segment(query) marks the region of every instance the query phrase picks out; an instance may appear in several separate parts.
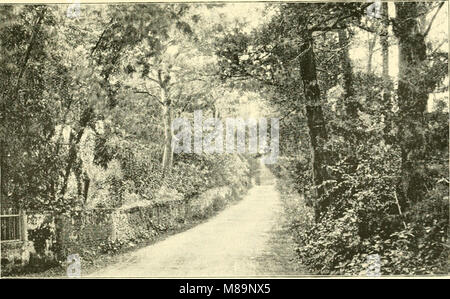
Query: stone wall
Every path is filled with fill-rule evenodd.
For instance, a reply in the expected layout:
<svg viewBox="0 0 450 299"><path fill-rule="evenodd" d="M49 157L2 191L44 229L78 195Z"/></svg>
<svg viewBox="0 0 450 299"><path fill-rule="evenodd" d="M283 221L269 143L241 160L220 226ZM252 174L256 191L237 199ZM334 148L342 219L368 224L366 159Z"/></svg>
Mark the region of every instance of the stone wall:
<svg viewBox="0 0 450 299"><path fill-rule="evenodd" d="M22 265L28 261L30 256L30 252L32 251L32 242L28 241L5 241L1 243L1 262L3 267L10 264L17 265Z"/></svg>
<svg viewBox="0 0 450 299"><path fill-rule="evenodd" d="M54 221L62 221L62 224L56 225L57 228L61 228L62 232L56 235L63 239L58 242L63 246L57 250L60 257L75 253L82 254L98 251L99 247L105 240L109 240L113 232L113 214L114 210L110 209L94 209L92 210L85 211L81 214L76 216L68 217L61 217Z"/></svg>
<svg viewBox="0 0 450 299"><path fill-rule="evenodd" d="M90 210L77 217L65 218L63 226L62 255L78 254L83 255L95 254L104 251L106 245L115 243L128 244L135 243L141 240L148 240L169 230L178 230L195 220L206 218L214 212L219 210L233 200L238 199L238 194L242 194L242 190L236 190L230 187L220 187L211 189L194 198L187 200L181 199L167 200L156 202L146 201L137 203L134 205L117 209L97 210Z"/></svg>

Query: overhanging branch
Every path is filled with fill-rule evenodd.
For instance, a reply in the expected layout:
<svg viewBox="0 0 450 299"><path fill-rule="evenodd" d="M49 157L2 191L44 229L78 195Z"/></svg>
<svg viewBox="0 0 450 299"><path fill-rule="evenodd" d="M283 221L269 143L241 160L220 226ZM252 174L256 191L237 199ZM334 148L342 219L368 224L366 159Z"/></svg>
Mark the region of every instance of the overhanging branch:
<svg viewBox="0 0 450 299"><path fill-rule="evenodd" d="M423 35L425 37L427 36L437 15L445 2L441 2L432 18L430 21L429 25L428 26Z"/></svg>
<svg viewBox="0 0 450 299"><path fill-rule="evenodd" d="M138 89L133 89L133 92L139 94L144 94L148 95L158 102L162 105L164 105L164 103L160 100L156 96L151 93L147 91L137 90Z"/></svg>

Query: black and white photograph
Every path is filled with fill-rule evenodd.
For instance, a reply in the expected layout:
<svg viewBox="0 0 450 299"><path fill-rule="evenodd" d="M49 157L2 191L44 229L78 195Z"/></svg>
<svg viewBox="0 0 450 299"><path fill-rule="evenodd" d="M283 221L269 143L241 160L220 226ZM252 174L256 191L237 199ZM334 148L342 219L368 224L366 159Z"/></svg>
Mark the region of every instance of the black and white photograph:
<svg viewBox="0 0 450 299"><path fill-rule="evenodd" d="M222 284L221 289L188 280L175 289L179 294L266 294L274 291L271 284L256 283L259 278L449 278L449 30L448 1L255 1L105 2L70 0L13 3L0 0L0 220L1 278L137 278L256 279L254 283Z"/></svg>

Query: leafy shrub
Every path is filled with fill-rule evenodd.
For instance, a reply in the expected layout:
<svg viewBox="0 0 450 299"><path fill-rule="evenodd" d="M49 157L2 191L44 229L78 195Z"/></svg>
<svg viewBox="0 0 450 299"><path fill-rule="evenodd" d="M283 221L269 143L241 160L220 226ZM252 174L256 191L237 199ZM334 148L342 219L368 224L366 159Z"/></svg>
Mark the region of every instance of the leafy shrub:
<svg viewBox="0 0 450 299"><path fill-rule="evenodd" d="M54 241L55 229L50 217L45 217L44 221L35 229L29 230L28 235L28 239L33 242L34 249L39 256L44 256L45 252L47 248L47 242L50 242Z"/></svg>
<svg viewBox="0 0 450 299"><path fill-rule="evenodd" d="M175 188L188 199L198 195L212 188L226 186L232 186L238 188L242 188L242 186L249 186L251 173L249 167L249 158L245 158L238 155L209 155L181 154L177 156L170 176L165 183Z"/></svg>
<svg viewBox="0 0 450 299"><path fill-rule="evenodd" d="M102 242L98 247L100 252L100 253L107 254L113 254L118 253L121 249L125 247L126 243L126 242L120 240L112 241L108 241L110 240Z"/></svg>
<svg viewBox="0 0 450 299"><path fill-rule="evenodd" d="M378 254L381 258L381 274L433 274L446 273L448 257L448 220L449 216L448 187L446 182L438 179L446 176L440 171L423 176L423 183L429 189L420 201L400 202L398 196L399 155L395 150L381 142L372 139L370 147L360 148L358 153L359 161L357 170L350 170L348 164L337 159L329 169L335 179L327 183L327 192L320 200L330 200L331 203L322 217L315 220L302 216L298 209L307 203L307 197L303 198L292 208L297 214L290 213L291 226L298 248L299 261L313 273L328 274L366 275L369 255ZM283 178L283 183L278 186L284 197L298 193L298 178L302 176L296 173L295 162L289 162L293 159L280 159L280 165L273 168L273 172ZM333 147L339 149L339 140Z"/></svg>

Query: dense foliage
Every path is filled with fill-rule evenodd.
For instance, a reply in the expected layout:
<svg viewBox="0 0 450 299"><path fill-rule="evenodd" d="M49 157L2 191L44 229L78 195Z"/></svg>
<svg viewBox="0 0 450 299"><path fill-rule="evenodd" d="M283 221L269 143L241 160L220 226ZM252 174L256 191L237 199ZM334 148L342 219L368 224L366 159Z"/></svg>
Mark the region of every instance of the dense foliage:
<svg viewBox="0 0 450 299"><path fill-rule="evenodd" d="M250 185L250 176L255 170L254 157L232 154L220 155L175 154L172 148L171 120L176 117L192 117L194 111L201 109L206 117L221 113L215 104L220 90L233 90L227 86L222 86L215 71L216 66L209 33L215 30L215 23L207 22L197 13L204 8L179 4L124 5L83 5L78 15L68 14L67 5L0 5L0 42L1 96L0 100L1 182L2 203L8 201L32 214L44 214L55 220L62 215L76 215L87 209L113 209L141 201L156 201L179 196L187 201L213 187L230 186L240 192ZM58 221L51 225L47 221L30 231L30 239L35 242L38 254L43 254L48 247L45 243L61 242L58 236ZM228 99L231 103L237 101L237 97ZM224 109L233 105L225 102Z"/></svg>
<svg viewBox="0 0 450 299"><path fill-rule="evenodd" d="M418 3L396 4L397 17L391 18L385 6L379 19L366 17L367 4L360 3L342 4L299 4L273 5L272 21L249 34L238 32L229 34L218 45L222 74L226 80L246 80L249 86L266 90L271 102L278 107L283 121L281 125L283 158L272 169L282 182L280 186L292 223L291 229L297 243L300 262L308 267L312 273L364 275L368 273L369 256L376 254L380 257L382 274L434 274L447 272L449 208L448 185L448 114L447 97L432 110L427 108L429 95L439 89L447 90L448 53L439 49L440 45L425 41L436 15L442 9L442 4ZM380 72L373 71L372 64L373 45L369 46L368 71L361 72L349 56L349 49L361 31L372 35L371 39L380 39L383 63ZM397 40L402 59L398 60L399 78L389 77L389 46ZM292 193L299 195L299 199L292 205ZM416 31L421 16L422 31Z"/></svg>

